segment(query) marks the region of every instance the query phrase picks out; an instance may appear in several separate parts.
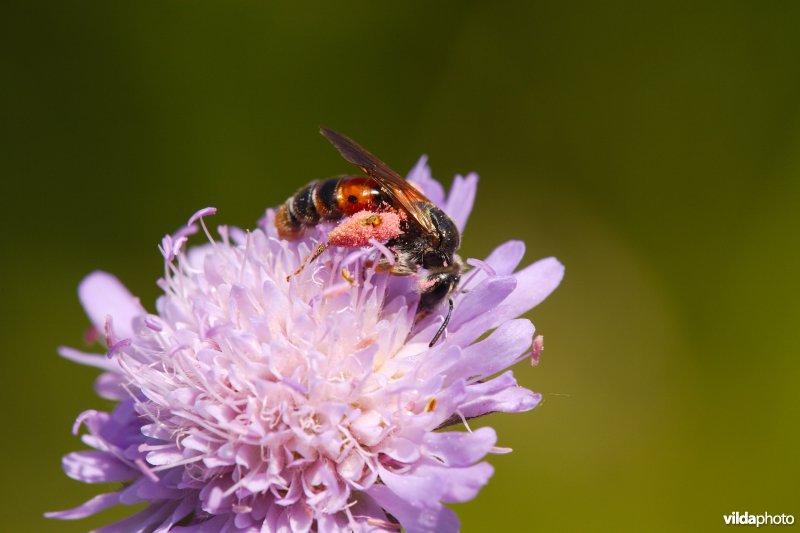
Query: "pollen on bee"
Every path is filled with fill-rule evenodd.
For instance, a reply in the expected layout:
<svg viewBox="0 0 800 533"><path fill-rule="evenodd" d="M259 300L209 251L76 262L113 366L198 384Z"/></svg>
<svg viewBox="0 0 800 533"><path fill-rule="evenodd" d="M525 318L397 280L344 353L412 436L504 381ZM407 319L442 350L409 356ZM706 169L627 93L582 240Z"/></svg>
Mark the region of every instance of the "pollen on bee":
<svg viewBox="0 0 800 533"><path fill-rule="evenodd" d="M371 246L370 241L386 242L400 235L402 231L400 227L402 219L401 215L394 211L386 211L378 213L364 210L346 218L340 222L338 226L331 230L328 235L328 245L354 248L366 247Z"/></svg>
<svg viewBox="0 0 800 533"><path fill-rule="evenodd" d="M373 214L367 217L363 222L365 225L369 225L375 227L381 225L382 221L380 214L376 213L373 213Z"/></svg>
<svg viewBox="0 0 800 533"><path fill-rule="evenodd" d="M436 285L436 281L434 280L423 279L418 283L419 288L421 291L425 291Z"/></svg>

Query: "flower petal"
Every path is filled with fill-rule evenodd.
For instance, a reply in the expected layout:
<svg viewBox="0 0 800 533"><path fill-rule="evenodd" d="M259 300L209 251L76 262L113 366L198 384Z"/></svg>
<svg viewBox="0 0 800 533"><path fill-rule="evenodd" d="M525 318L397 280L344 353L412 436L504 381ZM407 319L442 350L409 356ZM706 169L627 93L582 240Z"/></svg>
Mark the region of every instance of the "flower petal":
<svg viewBox="0 0 800 533"><path fill-rule="evenodd" d="M380 506L397 519L408 533L446 533L459 531L460 523L454 512L437 501L431 501L414 504L395 493L387 487L382 485L374 485L367 492Z"/></svg>
<svg viewBox="0 0 800 533"><path fill-rule="evenodd" d="M517 280L510 276L489 278L469 292L458 301L448 328L450 332L458 331L464 324L480 316L484 316L497 306L513 293L517 285Z"/></svg>
<svg viewBox="0 0 800 533"><path fill-rule="evenodd" d="M511 275L519 264L525 253L526 248L523 241L516 240L512 240L506 242L495 248L485 260L485 262L494 268L497 275Z"/></svg>
<svg viewBox="0 0 800 533"><path fill-rule="evenodd" d="M124 387L125 380L120 374L112 372L106 372L99 375L95 381L95 391L102 398L110 400L120 401L130 396Z"/></svg>
<svg viewBox="0 0 800 533"><path fill-rule="evenodd" d="M459 408L460 413L467 418L472 418L495 412L522 412L530 410L537 406L542 400L541 394L531 391L523 387L518 386L512 372L508 371L489 381L473 384L467 387L467 400Z"/></svg>
<svg viewBox="0 0 800 533"><path fill-rule="evenodd" d="M419 448L417 444L408 439L400 437L396 437L380 449L381 453L385 453L389 457L399 462L406 463L412 463L418 460L420 456Z"/></svg>
<svg viewBox="0 0 800 533"><path fill-rule="evenodd" d="M92 498L83 504L70 510L44 513L46 518L70 519L68 520L84 518L90 516L119 503L119 493L103 493Z"/></svg>
<svg viewBox="0 0 800 533"><path fill-rule="evenodd" d="M459 288L461 292L469 292L475 287L484 282L491 275L486 271L490 269L494 271L494 276L511 276L524 256L525 250L525 244L521 241L513 240L506 242L495 248L483 262L489 268L477 268L466 274ZM472 266L476 266L477 261L468 259L467 262Z"/></svg>
<svg viewBox="0 0 800 533"><path fill-rule="evenodd" d="M494 467L485 461L468 467L450 467L428 466L420 467L417 472L422 475L434 477L439 473L450 483L442 496L442 501L450 503L465 502L474 498L478 492L488 481L494 472Z"/></svg>
<svg viewBox="0 0 800 533"><path fill-rule="evenodd" d="M467 378L474 376L487 377L507 368L517 362L521 354L531 346L535 329L533 324L528 319L514 319L503 323L485 339L464 349L460 358L448 373L451 378L457 376Z"/></svg>
<svg viewBox="0 0 800 533"><path fill-rule="evenodd" d="M71 478L88 483L126 481L135 478L138 472L122 462L111 454L99 451L90 450L70 453L64 456L62 463L65 473Z"/></svg>
<svg viewBox="0 0 800 533"><path fill-rule="evenodd" d="M479 315L459 327L458 331L449 335L448 340L462 345L469 344L485 332L498 326L504 322L527 312L540 303L559 285L564 273L564 266L556 259L551 257L539 261L514 274L517 284L514 291L490 312Z"/></svg>
<svg viewBox="0 0 800 533"><path fill-rule="evenodd" d="M493 472L492 466L487 463L480 463L465 467L445 467L424 464L400 474L391 472L385 468L380 467L380 478L389 489L412 504L419 505L432 501L460 502L467 501L475 496L480 488L486 483Z"/></svg>
<svg viewBox="0 0 800 533"><path fill-rule="evenodd" d="M69 347L61 346L58 350L59 355L74 362L88 366L99 368L106 371L119 373L121 372L118 363L115 359L110 359L103 355L86 353Z"/></svg>
<svg viewBox="0 0 800 533"><path fill-rule="evenodd" d="M115 276L102 271L95 271L84 278L78 287L79 298L88 316L98 331L103 331L107 316L111 316L117 335L122 338L133 337L133 319L146 313L138 299L133 296Z"/></svg>
<svg viewBox="0 0 800 533"><path fill-rule="evenodd" d="M397 525L389 521L385 512L375 500L363 492L351 507L351 512L357 523L362 527L364 531L376 532L397 533ZM318 531L325 531L318 526ZM360 529L352 528L358 531Z"/></svg>
<svg viewBox="0 0 800 533"><path fill-rule="evenodd" d="M478 176L476 173L471 173L464 177L457 175L452 183L444 210L454 221L460 232L463 232L470 214L472 210L477 190Z"/></svg>
<svg viewBox="0 0 800 533"><path fill-rule="evenodd" d="M428 159L426 155L422 155L416 164L407 175L407 180L419 186L427 198L438 207L442 208L445 204L445 196L444 189L438 181L432 178L430 167L426 164Z"/></svg>
<svg viewBox="0 0 800 533"><path fill-rule="evenodd" d="M483 458L492 448L496 444L497 438L495 430L489 427L482 427L470 433L457 431L441 432L430 432L425 435L424 440L426 452L442 460L446 466L462 467L471 465Z"/></svg>
<svg viewBox="0 0 800 533"><path fill-rule="evenodd" d="M145 531L153 531L173 512L173 508L178 505L178 502L167 501L162 503L148 506L137 513L131 516L98 529L94 530L94 533L144 532Z"/></svg>

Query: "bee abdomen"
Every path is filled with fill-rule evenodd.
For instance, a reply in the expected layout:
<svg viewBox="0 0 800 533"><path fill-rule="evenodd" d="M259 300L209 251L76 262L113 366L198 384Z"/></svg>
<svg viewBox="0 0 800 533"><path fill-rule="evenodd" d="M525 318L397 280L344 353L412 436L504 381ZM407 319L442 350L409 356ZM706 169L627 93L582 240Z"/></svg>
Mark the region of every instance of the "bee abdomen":
<svg viewBox="0 0 800 533"><path fill-rule="evenodd" d="M338 186L340 179L336 178L320 182L313 182L300 190L280 207L276 213L275 223L280 237L289 240L295 239L301 236L305 227L316 225L321 220L337 220L342 217L342 213L338 207L336 200Z"/></svg>
<svg viewBox="0 0 800 533"><path fill-rule="evenodd" d="M339 185L342 180L338 178L328 180L321 182L317 182L314 186L313 197L312 195L314 205L321 218L327 220L337 220L342 218L343 214L337 203L337 197Z"/></svg>
<svg viewBox="0 0 800 533"><path fill-rule="evenodd" d="M301 236L303 230L303 226L292 213L288 206L289 202L287 201L279 207L275 214L275 225L278 231L278 234L281 239L289 240L293 240Z"/></svg>
<svg viewBox="0 0 800 533"><path fill-rule="evenodd" d="M318 184L315 182L302 189L287 201L289 212L303 225L313 225L318 223L320 219L320 215L316 208L314 200L314 192Z"/></svg>

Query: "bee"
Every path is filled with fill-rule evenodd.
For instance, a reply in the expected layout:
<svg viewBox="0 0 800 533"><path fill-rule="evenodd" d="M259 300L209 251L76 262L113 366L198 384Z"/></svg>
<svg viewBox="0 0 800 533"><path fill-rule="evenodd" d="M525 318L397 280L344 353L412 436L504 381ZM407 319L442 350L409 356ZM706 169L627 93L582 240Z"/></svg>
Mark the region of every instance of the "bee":
<svg viewBox="0 0 800 533"><path fill-rule="evenodd" d="M341 177L312 182L301 189L277 209L275 222L280 238L291 240L300 237L306 228L322 222L337 221L363 211L378 213L392 209L404 215L400 224L401 234L385 243L394 256L394 263L383 258L376 267L393 275L404 276L416 274L421 268L425 270L425 278L419 283L420 299L417 311L419 315L426 315L447 298L449 309L444 322L429 345L434 345L446 328L453 310L453 302L450 296L459 284L465 264L456 252L460 245L460 234L456 225L450 217L435 205L420 191L375 156L345 135L324 127L319 130L333 145L346 160L360 168L365 175ZM320 247L314 257L322 253Z"/></svg>

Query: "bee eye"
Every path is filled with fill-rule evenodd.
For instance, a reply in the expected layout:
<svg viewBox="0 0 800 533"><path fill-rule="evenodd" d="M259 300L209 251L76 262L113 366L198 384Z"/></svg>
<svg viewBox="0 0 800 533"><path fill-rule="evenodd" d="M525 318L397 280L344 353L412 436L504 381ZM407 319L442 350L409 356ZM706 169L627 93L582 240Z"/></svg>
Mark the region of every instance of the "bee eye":
<svg viewBox="0 0 800 533"><path fill-rule="evenodd" d="M423 257L423 266L426 268L436 267L440 267L444 265L444 259L441 254L434 252L426 252Z"/></svg>

